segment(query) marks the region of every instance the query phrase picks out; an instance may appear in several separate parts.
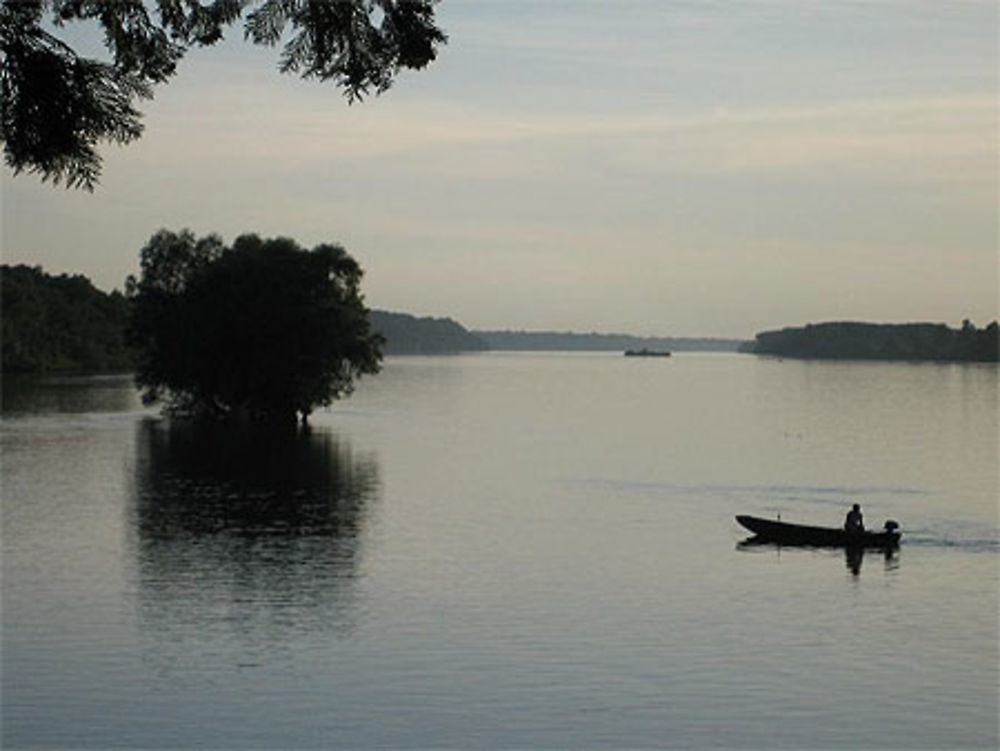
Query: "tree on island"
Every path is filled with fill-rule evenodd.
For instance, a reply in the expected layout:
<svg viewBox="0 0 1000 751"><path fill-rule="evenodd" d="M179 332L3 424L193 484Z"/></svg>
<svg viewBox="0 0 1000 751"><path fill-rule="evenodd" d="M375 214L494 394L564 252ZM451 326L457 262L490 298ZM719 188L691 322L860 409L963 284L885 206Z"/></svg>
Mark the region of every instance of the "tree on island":
<svg viewBox="0 0 1000 751"><path fill-rule="evenodd" d="M257 45L275 46L284 39L279 70L335 83L352 102L388 90L400 69L421 69L435 59L438 46L446 42L446 35L435 25L434 0L3 0L0 10L0 93L3 103L0 128L6 162L15 172L38 172L44 180L92 190L100 174L101 159L95 148L100 140L124 144L139 138L143 128L136 101L152 98L153 86L167 82L189 48L214 45L242 17L244 38ZM110 60L85 58L48 30L87 20L98 23Z"/></svg>
<svg viewBox="0 0 1000 751"><path fill-rule="evenodd" d="M242 417L269 423L292 423L298 413L304 421L315 406L326 405L351 392L356 378L379 371L382 337L372 331L360 288L362 269L340 245L322 244L308 252L286 237L263 240L255 235L242 235L228 249L216 235L197 239L188 229L178 233L163 230L154 235L141 252L141 279L129 278L125 290L133 306L128 338L139 354L135 380L148 404L165 399L172 411L219 418Z"/></svg>

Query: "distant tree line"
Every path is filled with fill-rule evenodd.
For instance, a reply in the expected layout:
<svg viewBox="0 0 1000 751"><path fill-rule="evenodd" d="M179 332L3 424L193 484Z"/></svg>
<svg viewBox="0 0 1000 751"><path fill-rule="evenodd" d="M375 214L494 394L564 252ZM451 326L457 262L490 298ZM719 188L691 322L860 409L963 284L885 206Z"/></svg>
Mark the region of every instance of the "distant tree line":
<svg viewBox="0 0 1000 751"><path fill-rule="evenodd" d="M75 371L120 371L130 369L134 364L134 353L126 344L125 335L129 314L129 303L120 292L105 293L97 289L82 275L48 275L39 267L3 265L0 269L0 298L2 302L2 367L5 372Z"/></svg>
<svg viewBox="0 0 1000 751"><path fill-rule="evenodd" d="M473 334L483 340L494 350L527 351L618 351L647 349L652 350L697 351L736 351L747 342L743 340L715 338L655 337L642 337L625 334L585 333L546 331L487 331L473 330Z"/></svg>
<svg viewBox="0 0 1000 751"><path fill-rule="evenodd" d="M997 362L1000 358L1000 343L998 339L998 324L996 320L980 330L967 319L959 329L951 328L944 324L919 323L899 324L881 324L854 322L834 322L815 324L759 333L746 351L759 354L806 358L829 359L967 361Z"/></svg>
<svg viewBox="0 0 1000 751"><path fill-rule="evenodd" d="M446 318L416 317L410 314L373 310L369 312L373 328L386 338L384 350L387 354L435 354L489 350L489 346L483 339L474 335L454 320Z"/></svg>

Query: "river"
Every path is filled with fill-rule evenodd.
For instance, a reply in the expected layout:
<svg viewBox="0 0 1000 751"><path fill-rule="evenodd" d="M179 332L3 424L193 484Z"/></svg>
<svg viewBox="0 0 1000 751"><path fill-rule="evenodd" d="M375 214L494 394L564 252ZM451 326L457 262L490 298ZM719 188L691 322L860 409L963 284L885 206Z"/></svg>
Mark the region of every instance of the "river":
<svg viewBox="0 0 1000 751"><path fill-rule="evenodd" d="M670 358L628 358L606 353L483 353L474 355L387 358L382 374L362 380L354 396L314 415L312 431L291 439L171 423L140 404L128 376L6 378L0 431L3 478L2 739L4 748L908 748L996 748L998 744L998 370L996 365L812 362L723 353L678 353ZM745 545L733 515L747 513L836 527L853 501L861 504L869 527L897 519L904 539L894 555Z"/></svg>

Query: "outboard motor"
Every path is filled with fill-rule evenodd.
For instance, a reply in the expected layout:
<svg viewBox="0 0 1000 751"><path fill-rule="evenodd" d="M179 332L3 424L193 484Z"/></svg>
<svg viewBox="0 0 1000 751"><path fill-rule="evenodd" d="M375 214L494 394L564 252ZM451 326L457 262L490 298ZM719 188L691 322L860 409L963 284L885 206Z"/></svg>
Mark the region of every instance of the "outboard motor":
<svg viewBox="0 0 1000 751"><path fill-rule="evenodd" d="M884 528L886 532L890 533L894 532L898 529L900 525L896 521L892 520L887 520L884 524Z"/></svg>

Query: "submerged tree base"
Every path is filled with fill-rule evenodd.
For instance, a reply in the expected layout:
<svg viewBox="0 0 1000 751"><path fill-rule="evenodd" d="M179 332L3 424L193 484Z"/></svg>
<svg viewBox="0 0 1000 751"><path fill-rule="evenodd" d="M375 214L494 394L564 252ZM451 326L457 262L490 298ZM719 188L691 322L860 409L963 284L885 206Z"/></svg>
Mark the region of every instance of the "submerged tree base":
<svg viewBox="0 0 1000 751"><path fill-rule="evenodd" d="M205 425L228 426L239 428L248 428L294 430L300 426L305 430L309 430L309 420L312 410L302 411L295 410L271 411L256 410L246 405L230 407L198 399L187 393L181 392L176 394L172 393L167 396L159 395L155 401L162 402L162 413L173 420Z"/></svg>

